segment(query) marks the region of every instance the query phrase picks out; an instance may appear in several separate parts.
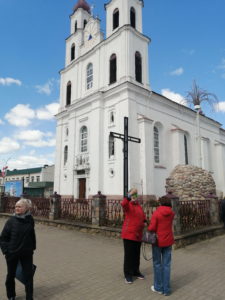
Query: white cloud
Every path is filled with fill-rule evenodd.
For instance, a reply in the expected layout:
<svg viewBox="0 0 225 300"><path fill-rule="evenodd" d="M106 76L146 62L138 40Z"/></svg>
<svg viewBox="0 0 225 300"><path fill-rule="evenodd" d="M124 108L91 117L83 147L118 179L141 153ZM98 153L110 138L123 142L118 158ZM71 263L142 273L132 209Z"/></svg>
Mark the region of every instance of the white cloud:
<svg viewBox="0 0 225 300"><path fill-rule="evenodd" d="M218 68L221 69L225 70L225 58L223 58L220 65L219 64Z"/></svg>
<svg viewBox="0 0 225 300"><path fill-rule="evenodd" d="M179 68L175 70L170 72L170 75L174 76L178 76L182 75L184 71L182 67Z"/></svg>
<svg viewBox="0 0 225 300"><path fill-rule="evenodd" d="M53 81L54 80L49 80L48 82L42 85L36 85L35 88L37 89L38 93L43 94L50 95L52 93Z"/></svg>
<svg viewBox="0 0 225 300"><path fill-rule="evenodd" d="M220 102L214 105L215 109L217 112L221 112L225 113L225 101L221 102Z"/></svg>
<svg viewBox="0 0 225 300"><path fill-rule="evenodd" d="M52 159L48 159L46 156L40 155L39 156L35 155L26 155L22 156L17 157L19 158L9 160L8 165L10 170L11 169L20 169L36 167L44 166L46 164L51 165L53 164L53 160Z"/></svg>
<svg viewBox="0 0 225 300"><path fill-rule="evenodd" d="M0 78L0 85L9 86L13 84L15 84L19 86L23 85L22 84L22 82L20 80L16 79L14 79L9 77L7 78Z"/></svg>
<svg viewBox="0 0 225 300"><path fill-rule="evenodd" d="M20 149L20 146L18 142L10 138L6 137L5 137L0 140L0 154L5 154L10 153L19 149Z"/></svg>
<svg viewBox="0 0 225 300"><path fill-rule="evenodd" d="M18 133L16 136L18 139L23 141L25 145L36 147L38 148L43 147L54 147L56 142L54 137L51 137L54 135L50 132L47 132L47 133L37 130L26 130Z"/></svg>
<svg viewBox="0 0 225 300"><path fill-rule="evenodd" d="M30 108L28 104L26 105L22 104L18 104L10 110L10 112L5 115L5 119L12 125L20 127L20 126L24 127L28 126L31 122L31 120L35 117L35 113L33 109Z"/></svg>
<svg viewBox="0 0 225 300"><path fill-rule="evenodd" d="M42 108L38 109L37 108L36 114L37 118L41 120L50 120L54 118L54 115L58 113L59 107L59 103L58 103L55 102L51 103Z"/></svg>
<svg viewBox="0 0 225 300"><path fill-rule="evenodd" d="M0 125L3 125L4 123L0 118Z"/></svg>
<svg viewBox="0 0 225 300"><path fill-rule="evenodd" d="M162 95L171 100L180 104L187 106L187 103L184 97L183 96L168 89L162 89L161 91Z"/></svg>

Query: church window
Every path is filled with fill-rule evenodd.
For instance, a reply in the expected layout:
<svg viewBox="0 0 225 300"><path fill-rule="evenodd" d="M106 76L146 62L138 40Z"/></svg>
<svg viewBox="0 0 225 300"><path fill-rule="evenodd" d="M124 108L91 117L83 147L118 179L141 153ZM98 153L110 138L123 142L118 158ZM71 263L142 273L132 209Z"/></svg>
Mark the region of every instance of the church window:
<svg viewBox="0 0 225 300"><path fill-rule="evenodd" d="M110 84L114 83L115 81L116 83L117 77L117 58L115 54L112 54L110 58Z"/></svg>
<svg viewBox="0 0 225 300"><path fill-rule="evenodd" d="M92 35L90 34L88 38L88 40L91 40L92 39Z"/></svg>
<svg viewBox="0 0 225 300"><path fill-rule="evenodd" d="M140 82L141 84L142 82L142 61L141 54L137 51L135 54L135 77L136 81Z"/></svg>
<svg viewBox="0 0 225 300"><path fill-rule="evenodd" d="M130 23L133 28L136 28L136 16L135 9L132 7L131 6L130 13Z"/></svg>
<svg viewBox="0 0 225 300"><path fill-rule="evenodd" d="M72 44L71 49L71 61L75 59L75 44Z"/></svg>
<svg viewBox="0 0 225 300"><path fill-rule="evenodd" d="M71 103L71 82L68 82L67 86L66 99L66 106L70 105Z"/></svg>
<svg viewBox="0 0 225 300"><path fill-rule="evenodd" d="M87 89L88 89L92 88L93 84L93 64L91 63L89 63L87 67Z"/></svg>
<svg viewBox="0 0 225 300"><path fill-rule="evenodd" d="M115 153L115 144L114 137L110 136L109 137L109 158L110 158L114 157Z"/></svg>
<svg viewBox="0 0 225 300"><path fill-rule="evenodd" d="M75 21L75 32L77 32L77 21Z"/></svg>
<svg viewBox="0 0 225 300"><path fill-rule="evenodd" d="M184 148L185 160L185 164L188 165L188 148L187 137L188 136L184 135Z"/></svg>
<svg viewBox="0 0 225 300"><path fill-rule="evenodd" d="M87 21L88 20L84 20L83 27L84 29L86 27Z"/></svg>
<svg viewBox="0 0 225 300"><path fill-rule="evenodd" d="M88 136L87 127L85 126L83 126L80 131L80 151L83 152L87 152L87 148Z"/></svg>
<svg viewBox="0 0 225 300"><path fill-rule="evenodd" d="M159 139L159 130L155 125L154 128L154 161L155 163L159 163L160 161L160 154Z"/></svg>
<svg viewBox="0 0 225 300"><path fill-rule="evenodd" d="M119 10L116 8L113 13L113 30L117 28L118 26L119 28Z"/></svg>
<svg viewBox="0 0 225 300"><path fill-rule="evenodd" d="M67 162L68 158L68 148L67 144L64 148L64 166Z"/></svg>
<svg viewBox="0 0 225 300"><path fill-rule="evenodd" d="M114 112L111 112L110 115L110 123L113 124L114 124Z"/></svg>

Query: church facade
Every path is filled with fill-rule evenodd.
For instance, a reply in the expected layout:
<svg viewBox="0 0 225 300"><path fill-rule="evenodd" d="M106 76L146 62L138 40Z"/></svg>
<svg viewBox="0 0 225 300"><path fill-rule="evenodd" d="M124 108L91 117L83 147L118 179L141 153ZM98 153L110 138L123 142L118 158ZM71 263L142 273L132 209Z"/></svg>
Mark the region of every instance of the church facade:
<svg viewBox="0 0 225 300"><path fill-rule="evenodd" d="M174 102L151 90L149 79L149 65L148 48L151 40L142 33L142 12L144 4L143 0L112 0L105 3L106 19L106 36L100 31L100 20L92 15L90 7L86 1L79 0L75 6L70 17L71 24L70 35L66 40L66 49L65 68L61 70L60 97L60 112L56 115L57 125L56 160L55 167L54 190L65 196L73 196L77 198L85 198L95 194L99 191L108 196L121 196L123 192L123 144L122 140L111 137L110 132L124 133L124 117L128 117L129 123L129 135L141 139L141 144L129 142L129 186L137 188L140 194L162 196L165 192L165 181L175 167L180 164L187 164L201 167L211 173L216 183L218 193L225 195L225 130L221 128L221 124L203 115L199 115L199 127L196 126L196 112L188 107Z"/></svg>

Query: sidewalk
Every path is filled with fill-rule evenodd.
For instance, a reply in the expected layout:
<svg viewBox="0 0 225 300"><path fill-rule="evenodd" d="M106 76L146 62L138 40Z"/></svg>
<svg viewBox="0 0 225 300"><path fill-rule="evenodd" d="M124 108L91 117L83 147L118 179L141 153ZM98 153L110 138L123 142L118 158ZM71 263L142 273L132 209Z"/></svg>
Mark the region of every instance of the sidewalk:
<svg viewBox="0 0 225 300"><path fill-rule="evenodd" d="M141 261L141 270L146 276L146 280L135 280L132 285L125 284L122 271L123 257L123 248L121 240L99 236L94 236L74 230L59 229L38 224L36 225L37 245L37 249L34 258L37 269L35 276L35 290L34 299L87 300L127 300L162 299L166 297L164 296L152 293L150 289L153 278L152 267L151 262ZM224 300L225 272L225 236L220 236L215 238L177 250L173 251L172 278L172 282L173 294L168 298L171 300ZM6 300L4 283L5 281L6 267L4 258L1 254L0 259L0 300ZM17 300L24 300L24 287L19 283L17 283ZM0 219L0 231L2 229L6 219Z"/></svg>

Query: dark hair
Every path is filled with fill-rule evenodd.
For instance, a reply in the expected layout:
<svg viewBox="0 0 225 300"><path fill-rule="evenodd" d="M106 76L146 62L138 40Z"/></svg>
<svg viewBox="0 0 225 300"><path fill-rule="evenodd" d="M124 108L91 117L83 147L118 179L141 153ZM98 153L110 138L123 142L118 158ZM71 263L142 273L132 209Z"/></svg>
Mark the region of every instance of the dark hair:
<svg viewBox="0 0 225 300"><path fill-rule="evenodd" d="M159 197L159 201L161 206L165 206L172 207L171 199L165 196L164 196L160 198Z"/></svg>

